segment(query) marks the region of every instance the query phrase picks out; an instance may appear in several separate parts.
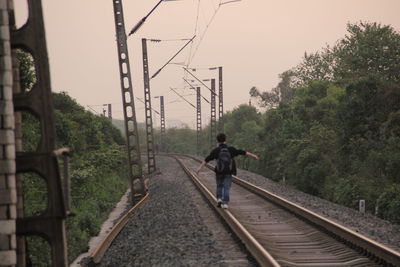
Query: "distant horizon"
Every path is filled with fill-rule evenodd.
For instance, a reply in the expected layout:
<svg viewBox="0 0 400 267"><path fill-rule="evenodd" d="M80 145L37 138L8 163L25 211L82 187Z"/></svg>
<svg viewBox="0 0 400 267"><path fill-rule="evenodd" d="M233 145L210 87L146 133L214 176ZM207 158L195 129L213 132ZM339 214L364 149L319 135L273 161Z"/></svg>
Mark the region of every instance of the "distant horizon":
<svg viewBox="0 0 400 267"><path fill-rule="evenodd" d="M167 118L165 127L168 128L179 128L179 126L172 126L168 127L168 125L172 124L170 123L173 122L173 125L181 125L181 128L183 125L187 125L185 123L178 119L174 119L168 120ZM112 118L112 120L124 122L124 119L122 118ZM143 121L137 121L137 124L141 124L145 125L145 122ZM152 127L155 128L160 129L160 126L156 126L158 127ZM101 113L100 116L103 116Z"/></svg>

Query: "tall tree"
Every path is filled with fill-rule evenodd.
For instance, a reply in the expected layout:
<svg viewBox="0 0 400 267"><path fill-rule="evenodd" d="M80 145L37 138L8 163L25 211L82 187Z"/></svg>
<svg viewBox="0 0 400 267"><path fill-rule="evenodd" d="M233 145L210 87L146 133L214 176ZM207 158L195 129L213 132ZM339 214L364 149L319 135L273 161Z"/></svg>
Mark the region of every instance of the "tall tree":
<svg viewBox="0 0 400 267"><path fill-rule="evenodd" d="M306 85L313 80L321 80L333 82L342 86L346 86L352 83L371 75L386 81L396 82L400 82L400 34L390 26L373 23L360 22L355 24L350 23L346 26L348 34L337 42L333 47L328 46L314 53L305 53L301 63L289 70L284 72L279 76L281 80L278 85L270 91L261 92L257 87L250 88L250 96L258 99L261 106L269 108L277 107L279 103L290 103L293 99L293 93L295 89Z"/></svg>
<svg viewBox="0 0 400 267"><path fill-rule="evenodd" d="M277 107L281 102L286 104L291 102L294 98L294 87L297 87L293 84L295 83L294 77L295 79L294 72L291 70L288 71L286 71L279 75L279 77L281 80L277 86L271 90L271 92L267 91L261 92L258 88L254 86L250 89L249 93L251 97L258 99L260 107L273 108Z"/></svg>
<svg viewBox="0 0 400 267"><path fill-rule="evenodd" d="M383 26L377 23L367 23L361 22L357 24L348 24L347 27L348 34L338 42L333 51L335 59L334 74L334 79L345 83L346 84L350 82L355 81L368 75L373 75L387 81L400 82L400 35L390 26Z"/></svg>

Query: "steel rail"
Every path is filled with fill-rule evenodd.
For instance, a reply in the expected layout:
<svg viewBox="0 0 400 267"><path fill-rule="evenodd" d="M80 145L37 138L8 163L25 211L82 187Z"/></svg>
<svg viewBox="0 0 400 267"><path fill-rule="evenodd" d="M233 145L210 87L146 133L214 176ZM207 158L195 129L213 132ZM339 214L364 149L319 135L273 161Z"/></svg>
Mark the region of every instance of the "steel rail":
<svg viewBox="0 0 400 267"><path fill-rule="evenodd" d="M232 213L227 210L215 208L215 205L212 205L221 217L222 217L232 230L245 245L248 250L260 265L261 266L280 266L278 263L265 249L245 228L232 214ZM183 169L190 178L208 200L212 203L216 203L216 200L214 196L188 168L184 164L177 156L173 156Z"/></svg>
<svg viewBox="0 0 400 267"><path fill-rule="evenodd" d="M329 233L351 244L368 252L375 257L395 266L400 266L400 253L386 246L360 234L331 220L323 217L314 212L300 206L273 193L254 185L235 176L234 175L232 181L252 192L280 206L301 217ZM192 156L186 155L182 155L199 162L200 160ZM213 166L209 164L206 165L209 169L214 170Z"/></svg>
<svg viewBox="0 0 400 267"><path fill-rule="evenodd" d="M113 226L109 233L104 238L99 245L93 252L90 257L92 262L96 264L100 263L101 260L107 250L113 241L117 236L122 229L126 224L128 222L129 216L139 209L145 202L149 197L149 193L147 193L144 197L127 212L124 216L119 219L117 223Z"/></svg>
<svg viewBox="0 0 400 267"><path fill-rule="evenodd" d="M333 221L323 217L294 203L276 195L266 190L249 183L233 175L233 181L250 191L276 204L309 221L320 228L322 228L327 231L352 244L369 252L376 257L396 266L400 266L400 253L381 244L356 232Z"/></svg>

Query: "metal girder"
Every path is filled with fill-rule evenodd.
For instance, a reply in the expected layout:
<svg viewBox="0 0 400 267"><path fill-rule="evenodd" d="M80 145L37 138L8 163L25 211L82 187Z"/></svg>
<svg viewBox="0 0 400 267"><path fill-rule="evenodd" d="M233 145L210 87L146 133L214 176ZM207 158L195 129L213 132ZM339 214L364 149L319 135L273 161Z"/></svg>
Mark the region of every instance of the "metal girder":
<svg viewBox="0 0 400 267"><path fill-rule="evenodd" d="M223 116L223 82L222 67L217 68L219 69L219 98L218 117L218 128L219 132L224 132L224 126L222 118Z"/></svg>
<svg viewBox="0 0 400 267"><path fill-rule="evenodd" d="M147 42L146 37L142 39L143 64L144 86L145 115L146 131L147 148L148 164L148 174L156 170L156 167L154 149L153 127L152 118L151 98L150 89L150 83L148 65L147 46Z"/></svg>
<svg viewBox="0 0 400 267"><path fill-rule="evenodd" d="M127 146L129 170L132 196L132 204L136 203L141 198L145 195L147 190L145 186L144 179L142 173L142 166L141 162L138 132L136 117L136 112L135 108L130 67L124 20L123 11L122 0L113 0L114 13L117 45L121 87L124 117Z"/></svg>
<svg viewBox="0 0 400 267"><path fill-rule="evenodd" d="M197 154L200 155L201 151L201 133L202 127L201 108L201 96L200 87L196 87L196 97L197 101L196 110L196 124L197 142Z"/></svg>
<svg viewBox="0 0 400 267"><path fill-rule="evenodd" d="M210 143L211 149L213 148L216 141L215 140L217 133L216 134L217 129L216 126L216 103L215 84L215 79L211 79L211 110L210 129Z"/></svg>
<svg viewBox="0 0 400 267"><path fill-rule="evenodd" d="M164 100L164 96L160 96L160 113L161 127L160 125L161 131L161 151L165 152L164 151L165 147L165 130L166 132L165 125L165 111Z"/></svg>
<svg viewBox="0 0 400 267"><path fill-rule="evenodd" d="M108 104L108 117L112 122L112 104Z"/></svg>
<svg viewBox="0 0 400 267"><path fill-rule="evenodd" d="M48 197L47 208L41 215L30 217L17 217L17 235L21 236L32 235L38 235L43 237L48 241L51 248L51 258L53 266L67 266L67 258L65 224L66 212L57 159L54 154L55 148L55 127L53 115L53 106L51 94L51 86L43 17L41 0L27 2L29 11L27 23L20 29L11 31L11 45L13 49L21 49L29 53L33 56L36 74L36 82L33 87L29 92L16 92L14 95L14 110L17 112L22 111L26 111L34 115L40 122L40 131L41 135L39 144L37 150L33 152L18 152L16 158L17 173L32 172L38 173L44 180L47 187ZM16 29L13 13L11 16L11 20L10 24ZM14 81L19 81L19 77L14 77ZM14 75L18 75L17 71Z"/></svg>

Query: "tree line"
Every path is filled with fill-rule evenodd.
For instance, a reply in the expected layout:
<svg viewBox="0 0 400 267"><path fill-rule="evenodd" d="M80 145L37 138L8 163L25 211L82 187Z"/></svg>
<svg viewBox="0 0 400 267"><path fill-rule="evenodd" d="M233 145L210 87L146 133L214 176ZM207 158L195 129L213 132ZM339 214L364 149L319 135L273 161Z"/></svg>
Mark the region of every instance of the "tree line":
<svg viewBox="0 0 400 267"><path fill-rule="evenodd" d="M249 93L258 106L242 105L224 115L222 119L230 144L260 154L261 160L257 162L238 159L240 167L256 172L276 181L283 182L305 192L351 208L358 208L358 200L365 200L367 212L396 223L400 223L400 34L391 27L375 23L360 22L347 25L347 34L332 47L328 46L314 53L306 53L299 64L281 74L279 84L270 91L263 91L256 87L252 87ZM185 153L196 153L195 144L195 131L188 129L168 129L167 134L174 142L169 143L170 150ZM209 127L203 131L204 136L202 156L209 150Z"/></svg>
<svg viewBox="0 0 400 267"><path fill-rule="evenodd" d="M126 164L125 141L120 131L105 117L97 116L86 110L73 99L65 93L52 93L54 110L56 137L56 148L67 147L73 152L70 158L69 172L71 187L71 213L75 216L67 217L66 226L69 262L73 261L78 255L88 250L88 244L90 237L97 235L102 224L128 187L128 171ZM23 187L24 207L24 216L38 216L47 208L47 189L44 179L35 173L25 173L20 176ZM35 236L26 237L27 242L28 262L33 266L51 266L50 246L43 238ZM22 112L22 142L24 151L35 151L39 143L40 137L40 121L30 113ZM32 56L19 50L18 57L20 62L21 86L23 91L29 90L35 82L35 73Z"/></svg>

